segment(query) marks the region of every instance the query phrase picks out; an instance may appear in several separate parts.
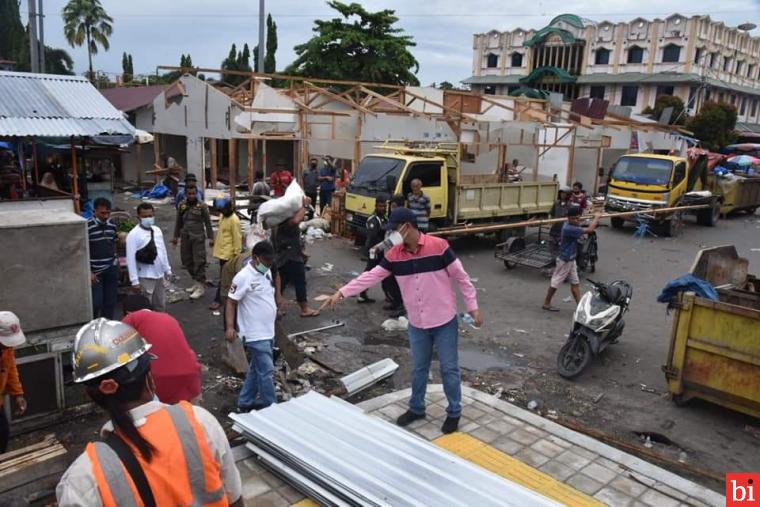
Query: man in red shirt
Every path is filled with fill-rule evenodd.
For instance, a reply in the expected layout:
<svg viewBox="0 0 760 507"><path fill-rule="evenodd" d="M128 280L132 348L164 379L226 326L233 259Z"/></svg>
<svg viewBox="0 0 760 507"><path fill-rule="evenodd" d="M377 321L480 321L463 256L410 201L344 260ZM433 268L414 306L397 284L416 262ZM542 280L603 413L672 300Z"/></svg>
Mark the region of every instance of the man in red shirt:
<svg viewBox="0 0 760 507"><path fill-rule="evenodd" d="M292 173L288 170L286 168L285 162L282 160L278 160L275 166L275 171L270 178L270 184L274 194L274 197L281 197L284 195L285 191L292 181L293 177Z"/></svg>
<svg viewBox="0 0 760 507"><path fill-rule="evenodd" d="M197 360L195 352L191 349L177 320L167 313L152 311L148 299L141 295L129 295L124 299L123 308L126 315L122 321L131 326L152 346L151 351L157 358L151 362L151 371L156 384L156 395L162 403L174 404L180 401L193 401L201 395L201 384L200 365Z"/></svg>

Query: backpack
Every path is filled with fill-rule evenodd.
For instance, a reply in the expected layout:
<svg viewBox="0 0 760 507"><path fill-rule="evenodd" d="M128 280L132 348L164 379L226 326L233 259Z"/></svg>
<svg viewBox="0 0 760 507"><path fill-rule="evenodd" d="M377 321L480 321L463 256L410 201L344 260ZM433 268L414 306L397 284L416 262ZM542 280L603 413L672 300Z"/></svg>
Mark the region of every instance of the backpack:
<svg viewBox="0 0 760 507"><path fill-rule="evenodd" d="M157 248L156 244L154 240L154 232L151 227L151 238L149 242L143 247L136 251L135 257L137 261L143 264L154 264L155 261L158 255Z"/></svg>

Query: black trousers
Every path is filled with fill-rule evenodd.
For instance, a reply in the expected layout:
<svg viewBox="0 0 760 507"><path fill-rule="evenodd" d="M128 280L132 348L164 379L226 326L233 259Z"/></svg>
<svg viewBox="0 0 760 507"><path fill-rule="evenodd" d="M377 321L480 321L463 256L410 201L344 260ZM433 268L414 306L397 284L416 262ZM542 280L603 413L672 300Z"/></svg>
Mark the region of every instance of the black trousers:
<svg viewBox="0 0 760 507"><path fill-rule="evenodd" d="M308 301L306 285L305 263L290 260L278 269L278 273L281 278L281 289L283 292L288 285L292 283L295 289L296 295L296 300L300 303L305 303Z"/></svg>
<svg viewBox="0 0 760 507"><path fill-rule="evenodd" d="M400 289L394 276L392 275L382 281L381 286L385 296L394 307L395 308L400 309L403 305ZM364 271L368 271L374 268L380 263L381 258L377 258L375 259L368 259ZM362 297L367 298L368 294L366 290L361 293Z"/></svg>
<svg viewBox="0 0 760 507"><path fill-rule="evenodd" d="M7 449L9 441L9 423L6 416L5 412L1 406L0 409L0 454L5 453Z"/></svg>

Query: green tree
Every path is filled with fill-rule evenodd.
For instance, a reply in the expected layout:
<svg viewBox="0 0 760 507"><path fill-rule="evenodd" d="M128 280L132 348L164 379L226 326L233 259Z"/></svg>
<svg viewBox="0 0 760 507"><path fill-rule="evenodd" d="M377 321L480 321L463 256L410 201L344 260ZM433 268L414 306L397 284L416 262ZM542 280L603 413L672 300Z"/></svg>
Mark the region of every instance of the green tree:
<svg viewBox="0 0 760 507"><path fill-rule="evenodd" d="M259 71L259 58L258 45L257 45L252 49L253 67L254 71L257 72Z"/></svg>
<svg viewBox="0 0 760 507"><path fill-rule="evenodd" d="M264 73L276 73L276 63L275 54L278 48L277 31L277 24L272 20L271 13L267 18L266 23L267 27L264 66ZM253 67L258 71L258 66Z"/></svg>
<svg viewBox="0 0 760 507"><path fill-rule="evenodd" d="M73 60L66 50L59 48L52 48L46 45L45 47L46 72L50 74L69 75L74 75Z"/></svg>
<svg viewBox="0 0 760 507"><path fill-rule="evenodd" d="M92 55L97 54L100 46L106 51L111 47L108 38L113 32L112 26L113 20L106 12L99 0L69 0L62 12L64 23L64 33L71 47L80 47L86 44L89 63L89 79L94 82Z"/></svg>
<svg viewBox="0 0 760 507"><path fill-rule="evenodd" d="M656 98L654 108L648 107L643 110L641 113L651 115L654 120L659 120L663 110L671 106L673 109L669 122L669 124L683 125L687 118L684 101L678 97L669 95L661 95Z"/></svg>
<svg viewBox="0 0 760 507"><path fill-rule="evenodd" d="M707 102L702 105L699 113L688 120L685 126L693 132L695 137L701 141L704 147L712 151L716 151L725 146L732 143L736 137L734 130L737 122L737 111L735 107L729 104L720 102Z"/></svg>
<svg viewBox="0 0 760 507"><path fill-rule="evenodd" d="M133 73L130 67L131 55L129 55L125 52L123 52L122 59L122 79L124 84L131 82L133 79Z"/></svg>
<svg viewBox="0 0 760 507"><path fill-rule="evenodd" d="M129 54L128 57L128 61L129 73L133 80L134 76L134 72L133 59L131 54Z"/></svg>
<svg viewBox="0 0 760 507"><path fill-rule="evenodd" d="M233 43L227 57L222 63L221 68L223 70L239 71L252 72L250 63L251 57L250 50L246 42L242 51L237 51L237 46ZM246 80L246 76L222 72L222 80L228 84L235 86Z"/></svg>
<svg viewBox="0 0 760 507"><path fill-rule="evenodd" d="M329 20L316 20L313 28L314 36L306 43L295 46L296 60L286 69L286 73L328 79L358 80L401 85L419 85L416 75L420 65L408 49L416 45L410 36L401 34L403 30L393 26L398 20L393 10L369 12L357 3L346 4L335 0L327 1L328 6L338 11L342 17Z"/></svg>
<svg viewBox="0 0 760 507"><path fill-rule="evenodd" d="M0 57L5 58L19 62L18 58L22 50L25 40L25 29L20 19L19 7L18 0L0 0Z"/></svg>
<svg viewBox="0 0 760 507"><path fill-rule="evenodd" d="M455 88L453 84L447 81L442 81L444 82L439 83L438 88L444 90L452 90Z"/></svg>

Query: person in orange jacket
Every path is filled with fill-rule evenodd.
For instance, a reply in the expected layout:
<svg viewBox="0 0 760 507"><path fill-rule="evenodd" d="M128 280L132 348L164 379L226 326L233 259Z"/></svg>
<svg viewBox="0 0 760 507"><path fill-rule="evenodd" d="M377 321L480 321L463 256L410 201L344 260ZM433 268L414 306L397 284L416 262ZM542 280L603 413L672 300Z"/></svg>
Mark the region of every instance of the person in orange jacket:
<svg viewBox="0 0 760 507"><path fill-rule="evenodd" d="M14 348L24 344L26 340L20 326L18 317L10 311L0 311L0 454L6 452L9 440L9 423L3 409L4 400L6 394L10 395L15 406L14 415L21 416L26 410L26 403L16 364Z"/></svg>

